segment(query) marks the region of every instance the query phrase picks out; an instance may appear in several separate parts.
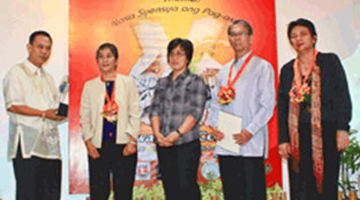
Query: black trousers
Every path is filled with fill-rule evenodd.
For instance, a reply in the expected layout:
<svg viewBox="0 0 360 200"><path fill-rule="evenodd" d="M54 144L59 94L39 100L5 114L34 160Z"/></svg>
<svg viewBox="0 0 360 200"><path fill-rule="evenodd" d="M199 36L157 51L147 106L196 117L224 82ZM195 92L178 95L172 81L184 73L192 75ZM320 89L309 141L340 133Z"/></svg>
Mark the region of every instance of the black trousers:
<svg viewBox="0 0 360 200"><path fill-rule="evenodd" d="M104 140L102 143L102 148L98 150L100 154L99 158L94 160L94 159L88 156L89 164L90 186L90 196L91 200L107 200L109 196L111 188L110 186L111 174L112 176L112 183L115 199L116 200L124 199L132 200L132 190L134 182L135 176L135 171L137 159L137 153L129 156L123 156L122 152L126 145L121 145L115 144L114 140Z"/></svg>
<svg viewBox="0 0 360 200"><path fill-rule="evenodd" d="M266 187L264 163L264 157L249 157L223 156L219 156L220 171L223 184L224 199L229 200L266 200Z"/></svg>
<svg viewBox="0 0 360 200"><path fill-rule="evenodd" d="M336 123L326 122L322 122L322 134L324 163L323 184L323 193L319 193L316 186L316 180L313 167L314 164L312 154L312 141L311 124L300 122L299 127L299 144L300 158L299 167L300 169L299 174L293 171L291 158L288 162L289 164L291 195L291 200L306 200L310 199L323 200L337 200L340 159L340 154L337 149L336 136Z"/></svg>
<svg viewBox="0 0 360 200"><path fill-rule="evenodd" d="M200 140L195 141L181 145L169 147L161 147L157 146L157 150L159 163L163 181L164 185L165 195L167 200L200 200L201 196L199 187L197 183L197 175L199 164L201 152Z"/></svg>
<svg viewBox="0 0 360 200"><path fill-rule="evenodd" d="M25 159L22 157L20 145L19 145L16 157L13 161L13 164L16 182L16 200L60 200L61 182L61 161L59 160L45 159L33 156L29 159Z"/></svg>

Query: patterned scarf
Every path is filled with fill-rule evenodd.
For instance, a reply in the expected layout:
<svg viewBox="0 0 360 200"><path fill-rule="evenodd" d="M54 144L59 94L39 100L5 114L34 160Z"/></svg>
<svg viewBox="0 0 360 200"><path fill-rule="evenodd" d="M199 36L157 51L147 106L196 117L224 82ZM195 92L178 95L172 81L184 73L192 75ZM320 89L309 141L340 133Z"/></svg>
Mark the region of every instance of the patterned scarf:
<svg viewBox="0 0 360 200"><path fill-rule="evenodd" d="M311 106L310 113L311 111L312 150L313 154L314 170L314 174L316 179L317 189L319 193L323 193L323 173L324 169L323 156L323 151L321 117L321 87L320 66L314 65L311 75L312 80L311 91ZM290 139L292 159L292 163L293 169L296 173L300 173L299 162L301 156L299 150L299 121L300 103L290 101L289 106L289 116L288 121L289 125ZM295 72L295 69L293 73L300 73L299 71ZM295 82L294 80L293 86Z"/></svg>

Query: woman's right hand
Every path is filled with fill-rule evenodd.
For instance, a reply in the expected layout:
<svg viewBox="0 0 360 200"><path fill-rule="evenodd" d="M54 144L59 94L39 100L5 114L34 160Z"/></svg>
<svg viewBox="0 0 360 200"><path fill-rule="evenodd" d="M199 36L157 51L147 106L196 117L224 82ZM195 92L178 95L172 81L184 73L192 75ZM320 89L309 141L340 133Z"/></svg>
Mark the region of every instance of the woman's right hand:
<svg viewBox="0 0 360 200"><path fill-rule="evenodd" d="M280 144L278 148L279 154L282 158L287 159L289 159L291 151L290 150L290 143L284 143Z"/></svg>
<svg viewBox="0 0 360 200"><path fill-rule="evenodd" d="M87 142L85 142L88 154L91 158L96 159L100 157L100 155L98 151L89 138L88 140L85 141Z"/></svg>

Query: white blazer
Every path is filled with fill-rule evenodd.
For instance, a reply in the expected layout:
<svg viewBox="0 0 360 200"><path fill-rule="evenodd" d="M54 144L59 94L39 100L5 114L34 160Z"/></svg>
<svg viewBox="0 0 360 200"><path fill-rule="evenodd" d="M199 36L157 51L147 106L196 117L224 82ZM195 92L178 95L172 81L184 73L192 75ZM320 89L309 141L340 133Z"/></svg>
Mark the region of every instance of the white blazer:
<svg viewBox="0 0 360 200"><path fill-rule="evenodd" d="M140 131L140 105L138 91L135 81L130 77L118 74L116 79L115 92L115 100L119 107L117 125L116 144L125 144L129 142L131 136L137 139ZM103 110L106 88L105 83L101 81L100 77L96 78L86 82L82 93L80 111L80 123L84 141L90 139L96 148L101 148L103 133L103 118L101 114Z"/></svg>

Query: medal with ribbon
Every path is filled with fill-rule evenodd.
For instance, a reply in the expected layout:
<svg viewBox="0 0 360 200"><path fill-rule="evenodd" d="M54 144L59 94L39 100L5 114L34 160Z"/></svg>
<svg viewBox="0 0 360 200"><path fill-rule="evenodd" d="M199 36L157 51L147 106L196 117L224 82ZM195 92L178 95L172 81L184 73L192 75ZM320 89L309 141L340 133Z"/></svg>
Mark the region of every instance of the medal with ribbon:
<svg viewBox="0 0 360 200"><path fill-rule="evenodd" d="M319 51L315 50L314 51L313 59L310 64L310 65L307 69L304 79L301 82L301 77L300 73L299 64L298 58L295 59L294 64L294 81L293 86L289 92L290 100L293 102L300 103L304 101L304 100L308 100L309 102L311 88L308 84L307 82L312 71L316 61L316 57Z"/></svg>
<svg viewBox="0 0 360 200"><path fill-rule="evenodd" d="M115 92L116 74L115 77L111 94L111 99L106 89L106 93L105 95L106 99L106 103L103 108L102 116L109 122L114 123L116 120L117 122L118 115L117 115L119 107L118 106L118 105L115 101ZM101 79L104 83L105 81L103 77L102 76Z"/></svg>
<svg viewBox="0 0 360 200"><path fill-rule="evenodd" d="M237 80L240 76L246 66L252 57L253 55L253 53L251 53L242 65L240 69L237 73L232 81L231 80L234 63L231 65L229 73L228 81L226 86L220 86L220 90L218 94L219 99L218 101L219 103L224 105L229 103L232 102L236 95L235 90L233 87L233 86Z"/></svg>

